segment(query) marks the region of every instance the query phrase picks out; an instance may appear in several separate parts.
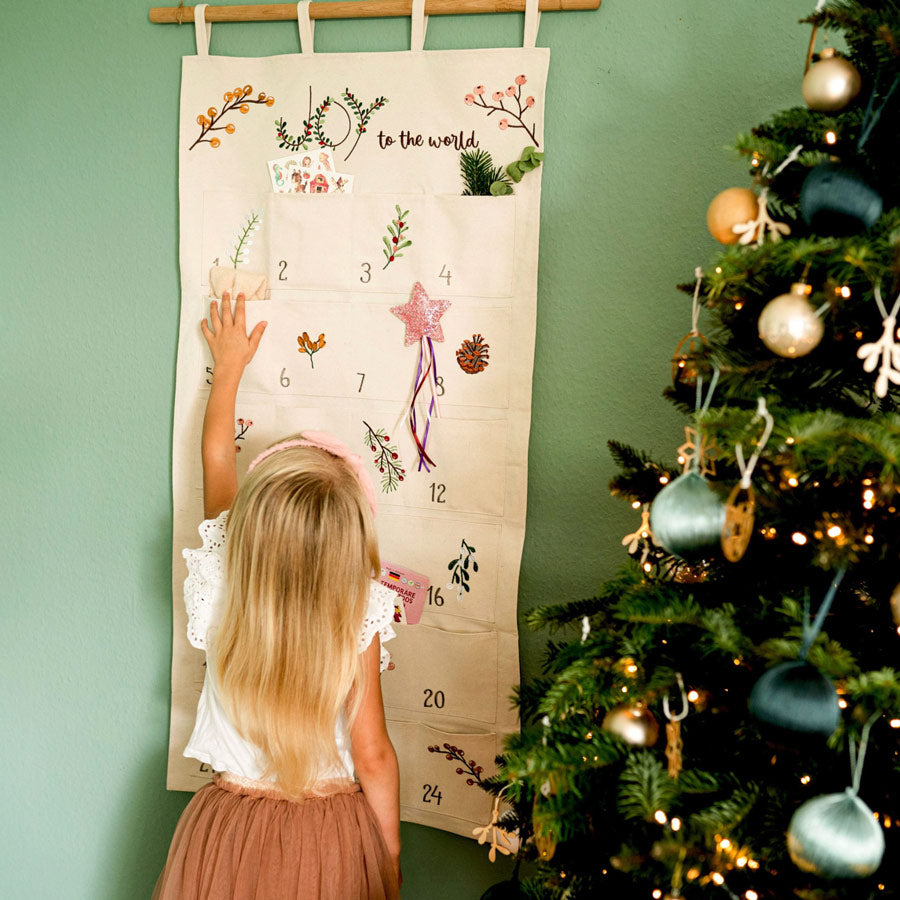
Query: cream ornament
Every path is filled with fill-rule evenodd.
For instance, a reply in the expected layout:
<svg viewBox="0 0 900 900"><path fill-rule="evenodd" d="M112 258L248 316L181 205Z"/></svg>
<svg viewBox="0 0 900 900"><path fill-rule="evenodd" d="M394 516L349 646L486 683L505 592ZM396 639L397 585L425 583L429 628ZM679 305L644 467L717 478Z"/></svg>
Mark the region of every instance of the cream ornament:
<svg viewBox="0 0 900 900"><path fill-rule="evenodd" d="M833 48L826 47L821 52L819 61L810 66L802 82L802 91L804 100L809 108L816 111L834 113L844 109L856 98L861 88L861 80L860 73L852 63L837 54Z"/></svg>
<svg viewBox="0 0 900 900"><path fill-rule="evenodd" d="M774 353L787 358L795 358L806 355L818 346L824 334L824 325L816 310L807 299L811 286L801 283L796 283L791 286L790 292L780 295L769 302L763 310L758 322L759 335L764 344Z"/></svg>
<svg viewBox="0 0 900 900"><path fill-rule="evenodd" d="M876 302L883 317L883 332L878 341L864 344L857 349L857 357L863 361L863 367L866 372L872 372L879 366L874 389L876 396L882 398L886 396L889 384L900 384L900 346L896 342L897 315L900 310L900 295L889 314L885 308L880 292L880 288L877 284L873 290Z"/></svg>

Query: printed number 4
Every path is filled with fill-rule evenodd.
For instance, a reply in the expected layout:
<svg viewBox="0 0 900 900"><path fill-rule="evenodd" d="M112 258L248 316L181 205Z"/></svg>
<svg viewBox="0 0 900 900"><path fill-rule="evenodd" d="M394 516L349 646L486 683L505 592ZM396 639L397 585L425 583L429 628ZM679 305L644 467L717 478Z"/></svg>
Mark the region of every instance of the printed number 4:
<svg viewBox="0 0 900 900"><path fill-rule="evenodd" d="M423 693L425 698L423 703L423 707L428 708L436 708L440 709L444 708L445 700L444 692L439 690L437 692L430 689L424 689Z"/></svg>
<svg viewBox="0 0 900 900"><path fill-rule="evenodd" d="M450 286L451 273L446 264L442 264L442 268L441 271L437 277L441 278L445 278L447 286Z"/></svg>
<svg viewBox="0 0 900 900"><path fill-rule="evenodd" d="M425 784L423 784L423 802L428 803L435 801L437 805L441 804L442 794L439 790L439 785Z"/></svg>

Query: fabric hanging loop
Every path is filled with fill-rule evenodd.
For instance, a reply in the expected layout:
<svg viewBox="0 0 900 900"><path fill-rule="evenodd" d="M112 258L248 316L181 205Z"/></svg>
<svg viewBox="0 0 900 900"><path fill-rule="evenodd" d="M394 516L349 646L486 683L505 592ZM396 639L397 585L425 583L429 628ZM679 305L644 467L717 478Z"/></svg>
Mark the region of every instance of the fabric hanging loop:
<svg viewBox="0 0 900 900"><path fill-rule="evenodd" d="M198 4L194 6L194 18L197 56L209 56L209 45L211 34L211 23L207 23L205 19L205 14L208 4Z"/></svg>
<svg viewBox="0 0 900 900"><path fill-rule="evenodd" d="M425 0L413 0L411 14L411 30L410 51L420 51L424 50L424 44L427 30L428 18L425 14Z"/></svg>
<svg viewBox="0 0 900 900"><path fill-rule="evenodd" d="M523 48L535 48L536 42L540 21L540 17L539 0L526 0Z"/></svg>
<svg viewBox="0 0 900 900"><path fill-rule="evenodd" d="M310 17L309 6L310 8L310 0L301 0L297 4L297 16L301 55L306 56L312 56L314 52L314 22Z"/></svg>

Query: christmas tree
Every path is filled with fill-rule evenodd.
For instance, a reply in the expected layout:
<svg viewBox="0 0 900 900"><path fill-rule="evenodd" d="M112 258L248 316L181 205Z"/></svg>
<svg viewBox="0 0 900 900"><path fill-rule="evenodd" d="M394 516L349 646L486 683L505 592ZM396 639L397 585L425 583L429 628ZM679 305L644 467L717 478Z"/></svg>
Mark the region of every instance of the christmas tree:
<svg viewBox="0 0 900 900"><path fill-rule="evenodd" d="M833 0L805 20L813 29L803 87L806 106L778 113L735 142L748 162L748 181L714 198L707 223L725 249L683 289L693 302L693 326L674 352L668 397L685 413L685 442L664 461L617 442L609 445L622 470L610 488L635 509L635 530L622 540L632 562L594 598L536 609L527 624L551 632L544 675L519 689L523 733L508 742L498 776L485 784L500 800L497 825L519 841L515 879L492 888L485 897L592 898L857 898L900 897L900 750L900 679L894 667L900 653L900 496L900 349L897 316L900 305L900 4ZM815 48L836 38L846 51Z"/></svg>

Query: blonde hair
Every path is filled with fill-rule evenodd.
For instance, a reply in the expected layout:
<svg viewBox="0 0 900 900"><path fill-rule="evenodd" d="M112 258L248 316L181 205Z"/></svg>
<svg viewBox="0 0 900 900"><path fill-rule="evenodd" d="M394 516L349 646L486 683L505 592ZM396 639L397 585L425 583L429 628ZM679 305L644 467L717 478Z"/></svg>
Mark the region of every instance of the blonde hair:
<svg viewBox="0 0 900 900"><path fill-rule="evenodd" d="M363 688L362 660L357 645L367 605L370 582L380 564L371 511L355 475L345 462L318 448L296 447L278 451L262 461L247 476L233 503L226 529L226 604L210 658L228 714L239 733L264 752L267 775L274 775L283 792L294 799L313 792L324 770L340 764L335 738L337 721L345 708L352 724Z"/></svg>

